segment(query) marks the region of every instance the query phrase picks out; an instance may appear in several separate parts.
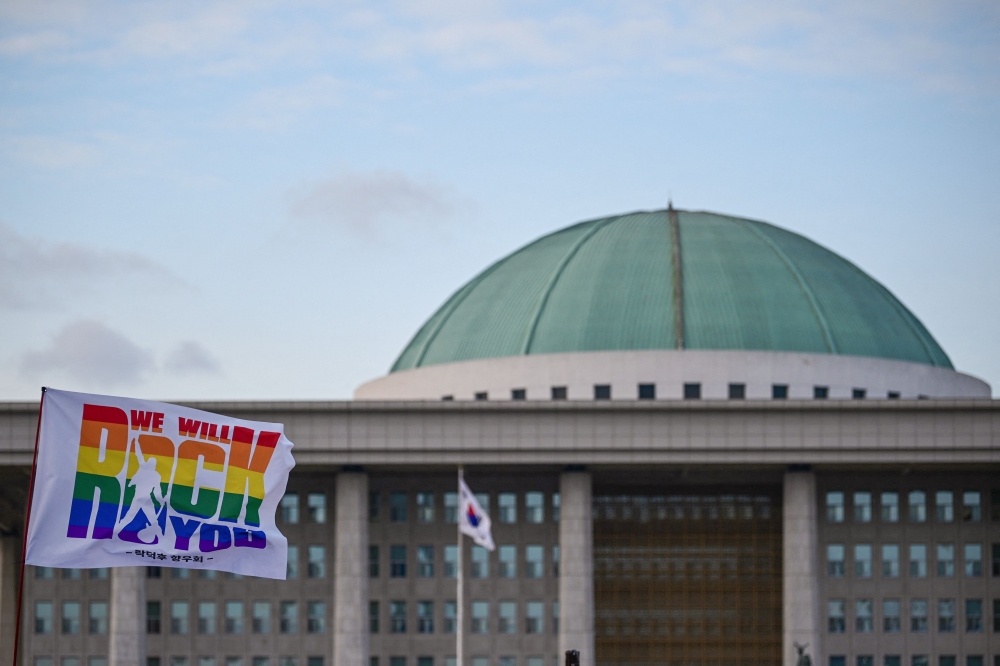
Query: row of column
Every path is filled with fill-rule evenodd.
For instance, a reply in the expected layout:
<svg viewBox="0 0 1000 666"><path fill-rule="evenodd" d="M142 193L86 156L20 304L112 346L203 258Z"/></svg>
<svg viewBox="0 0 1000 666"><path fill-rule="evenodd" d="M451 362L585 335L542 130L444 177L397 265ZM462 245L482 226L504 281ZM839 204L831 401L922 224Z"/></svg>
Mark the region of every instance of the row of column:
<svg viewBox="0 0 1000 666"><path fill-rule="evenodd" d="M784 666L797 666L796 644L805 646L815 665L821 663L821 625L817 549L817 521L815 474L806 469L793 469L785 474L783 512L783 640ZM344 471L337 475L336 500L333 624L333 666L356 666L369 663L367 550L368 546L368 476L362 471ZM589 471L566 471L560 478L561 514L559 526L560 562L559 594L561 615L558 642L560 655L570 649L580 650L581 666L595 666L592 516L592 483ZM109 666L145 666L145 568L112 568L109 646ZM0 537L0 664L12 663L20 538Z"/></svg>

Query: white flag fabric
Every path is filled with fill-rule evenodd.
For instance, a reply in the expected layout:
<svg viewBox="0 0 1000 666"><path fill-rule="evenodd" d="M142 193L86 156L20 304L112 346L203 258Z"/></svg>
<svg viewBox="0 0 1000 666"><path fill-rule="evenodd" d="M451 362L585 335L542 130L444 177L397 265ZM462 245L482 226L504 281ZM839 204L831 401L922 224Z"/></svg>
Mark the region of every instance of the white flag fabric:
<svg viewBox="0 0 1000 666"><path fill-rule="evenodd" d="M491 520L482 508L464 480L459 478L460 504L459 526L462 533L471 537L475 543L492 551L496 548L491 534Z"/></svg>
<svg viewBox="0 0 1000 666"><path fill-rule="evenodd" d="M287 541L275 525L275 514L293 464L292 444L283 434L283 425L248 421L174 405L127 398L84 394L48 389L43 398L25 562L30 565L67 568L91 568L144 565L227 571L245 575L286 579Z"/></svg>

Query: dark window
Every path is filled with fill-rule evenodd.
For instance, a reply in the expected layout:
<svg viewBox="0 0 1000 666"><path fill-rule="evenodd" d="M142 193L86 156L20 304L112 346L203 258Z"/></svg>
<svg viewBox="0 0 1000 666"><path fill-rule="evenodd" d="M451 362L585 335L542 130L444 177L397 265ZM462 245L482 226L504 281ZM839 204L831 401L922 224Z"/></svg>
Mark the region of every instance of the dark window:
<svg viewBox="0 0 1000 666"><path fill-rule="evenodd" d="M407 493L391 493L390 498L390 518L391 522L405 522L407 519Z"/></svg>
<svg viewBox="0 0 1000 666"><path fill-rule="evenodd" d="M376 491L369 492L369 505L368 510L370 522L376 522L379 520L380 512L380 494Z"/></svg>
<svg viewBox="0 0 1000 666"><path fill-rule="evenodd" d="M638 384L638 399L656 399L656 388L655 384Z"/></svg>
<svg viewBox="0 0 1000 666"><path fill-rule="evenodd" d="M994 521L1000 521L1000 490L994 488L991 492L991 519Z"/></svg>
<svg viewBox="0 0 1000 666"><path fill-rule="evenodd" d="M846 666L846 656L834 655L829 657L829 666Z"/></svg>
<svg viewBox="0 0 1000 666"><path fill-rule="evenodd" d="M683 387L683 393L684 399L701 399L701 383L685 383Z"/></svg>
<svg viewBox="0 0 1000 666"><path fill-rule="evenodd" d="M745 399L745 384L739 383L730 383L728 387L728 395L729 399Z"/></svg>
<svg viewBox="0 0 1000 666"><path fill-rule="evenodd" d="M993 599L993 633L1000 633L1000 599Z"/></svg>
<svg viewBox="0 0 1000 666"><path fill-rule="evenodd" d="M443 401L452 401L454 400L454 396L452 395L445 395L440 399Z"/></svg>
<svg viewBox="0 0 1000 666"><path fill-rule="evenodd" d="M814 386L814 399L827 399L829 395L829 388L826 386Z"/></svg>
<svg viewBox="0 0 1000 666"><path fill-rule="evenodd" d="M379 545L369 545L369 576L372 578L379 578Z"/></svg>
<svg viewBox="0 0 1000 666"><path fill-rule="evenodd" d="M552 386L551 389L551 398L554 400L563 400L567 399L567 386Z"/></svg>
<svg viewBox="0 0 1000 666"><path fill-rule="evenodd" d="M994 543L992 546L992 575L995 577L1000 577L1000 543Z"/></svg>
<svg viewBox="0 0 1000 666"><path fill-rule="evenodd" d="M390 576L394 578L406 578L406 545L393 545L390 549L390 557L391 561L390 572Z"/></svg>
<svg viewBox="0 0 1000 666"><path fill-rule="evenodd" d="M488 392L477 392L474 394L475 400L480 401L484 401L488 399Z"/></svg>
<svg viewBox="0 0 1000 666"><path fill-rule="evenodd" d="M526 400L526 389L520 388L518 389L512 389L511 394L511 400Z"/></svg>
<svg viewBox="0 0 1000 666"><path fill-rule="evenodd" d="M866 389L858 388L854 388L852 391L852 399L862 399L866 398L866 393L867 393Z"/></svg>
<svg viewBox="0 0 1000 666"><path fill-rule="evenodd" d="M146 567L146 577L153 579L159 579L162 575L160 567Z"/></svg>
<svg viewBox="0 0 1000 666"><path fill-rule="evenodd" d="M896 391L888 391L887 396L888 399L899 399L901 396L900 392Z"/></svg>
<svg viewBox="0 0 1000 666"><path fill-rule="evenodd" d="M782 384L772 384L772 399L787 399L788 395L788 385Z"/></svg>
<svg viewBox="0 0 1000 666"><path fill-rule="evenodd" d="M369 601L369 631L371 634L375 634L379 633L379 601Z"/></svg>
<svg viewBox="0 0 1000 666"><path fill-rule="evenodd" d="M147 624L146 622L147 633L152 634L157 634L161 633L161 603L158 601L147 602Z"/></svg>
<svg viewBox="0 0 1000 666"><path fill-rule="evenodd" d="M609 400L611 397L611 386L606 384L599 385L594 385L594 400Z"/></svg>

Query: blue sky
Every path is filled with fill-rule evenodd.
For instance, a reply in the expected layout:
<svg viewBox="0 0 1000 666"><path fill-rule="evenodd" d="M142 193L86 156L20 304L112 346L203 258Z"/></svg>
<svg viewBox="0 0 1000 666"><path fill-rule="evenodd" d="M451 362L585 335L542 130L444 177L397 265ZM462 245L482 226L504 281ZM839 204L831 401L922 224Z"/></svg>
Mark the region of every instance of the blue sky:
<svg viewBox="0 0 1000 666"><path fill-rule="evenodd" d="M358 384L384 373L415 330L450 293L490 262L543 234L583 219L666 204L764 219L808 236L854 261L900 297L932 331L958 368L1000 386L998 251L1000 240L1000 4L983 1L788 2L450 2L47 2L6 0L0 11L0 399L34 398L40 385L153 398L347 398Z"/></svg>

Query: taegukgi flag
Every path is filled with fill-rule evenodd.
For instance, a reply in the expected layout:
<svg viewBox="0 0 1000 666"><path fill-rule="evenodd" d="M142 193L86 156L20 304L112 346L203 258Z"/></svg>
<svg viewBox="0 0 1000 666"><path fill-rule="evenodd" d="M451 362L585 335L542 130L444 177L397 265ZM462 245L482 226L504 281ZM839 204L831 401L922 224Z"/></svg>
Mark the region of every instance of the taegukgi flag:
<svg viewBox="0 0 1000 666"><path fill-rule="evenodd" d="M459 527L461 532L471 537L475 543L492 551L496 548L491 533L491 520L461 477L459 481L460 497L460 506Z"/></svg>
<svg viewBox="0 0 1000 666"><path fill-rule="evenodd" d="M26 563L38 566L85 568L144 565L218 570L279 579L286 578L287 541L275 526L275 513L294 463L291 442L284 436L282 424L252 422L170 404L48 389L43 396L34 485L29 520Z"/></svg>

